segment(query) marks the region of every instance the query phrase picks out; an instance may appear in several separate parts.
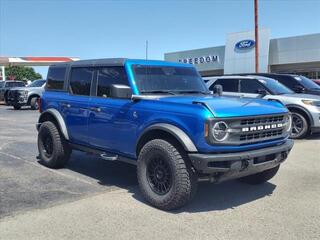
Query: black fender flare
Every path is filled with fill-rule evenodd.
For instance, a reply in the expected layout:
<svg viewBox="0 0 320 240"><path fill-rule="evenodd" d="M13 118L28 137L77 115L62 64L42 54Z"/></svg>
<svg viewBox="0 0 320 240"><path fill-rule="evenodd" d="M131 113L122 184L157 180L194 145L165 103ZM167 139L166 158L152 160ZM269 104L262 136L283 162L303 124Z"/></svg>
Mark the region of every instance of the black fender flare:
<svg viewBox="0 0 320 240"><path fill-rule="evenodd" d="M53 117L56 121L59 126L61 132L66 140L69 140L69 136L65 122L62 116L59 112L58 110L51 108L41 113L41 114L38 121L37 128L38 129L40 128L41 122L42 124L48 115L49 115Z"/></svg>
<svg viewBox="0 0 320 240"><path fill-rule="evenodd" d="M312 126L314 125L314 121L312 116L307 109L304 108L298 105L293 104L289 104L285 106L290 110L289 108L295 108L301 111L307 115L309 122L310 120L310 125Z"/></svg>
<svg viewBox="0 0 320 240"><path fill-rule="evenodd" d="M173 125L166 123L159 123L150 126L145 129L140 135L136 143L136 149L137 149L140 142L145 135L149 132L153 130L160 130L168 133L175 137L180 143L187 152L198 152L198 151L192 140L190 138L184 131L177 127Z"/></svg>

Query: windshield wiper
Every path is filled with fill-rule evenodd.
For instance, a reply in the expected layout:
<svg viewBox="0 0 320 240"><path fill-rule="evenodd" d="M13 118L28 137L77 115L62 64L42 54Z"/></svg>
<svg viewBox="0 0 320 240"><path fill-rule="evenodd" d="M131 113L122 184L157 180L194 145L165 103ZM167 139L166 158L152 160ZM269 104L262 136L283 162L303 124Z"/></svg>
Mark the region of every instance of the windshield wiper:
<svg viewBox="0 0 320 240"><path fill-rule="evenodd" d="M176 93L171 91L159 90L152 90L150 91L140 91L140 93L147 93L156 94L160 93L167 94L176 95Z"/></svg>
<svg viewBox="0 0 320 240"><path fill-rule="evenodd" d="M195 94L199 93L205 95L209 94L209 92L201 91L191 90L187 90L185 91L176 91L179 93L188 93L192 94L195 93Z"/></svg>

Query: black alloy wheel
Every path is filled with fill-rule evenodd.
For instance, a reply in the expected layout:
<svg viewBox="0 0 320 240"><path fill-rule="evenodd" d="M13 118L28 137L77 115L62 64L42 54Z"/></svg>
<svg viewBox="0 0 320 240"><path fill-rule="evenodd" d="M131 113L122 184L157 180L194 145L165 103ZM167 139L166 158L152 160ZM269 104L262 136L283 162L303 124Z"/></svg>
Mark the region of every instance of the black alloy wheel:
<svg viewBox="0 0 320 240"><path fill-rule="evenodd" d="M160 195L163 195L169 192L172 186L172 172L168 163L162 157L158 155L159 156L156 156L148 162L147 169L147 176L148 182L152 190L156 193Z"/></svg>

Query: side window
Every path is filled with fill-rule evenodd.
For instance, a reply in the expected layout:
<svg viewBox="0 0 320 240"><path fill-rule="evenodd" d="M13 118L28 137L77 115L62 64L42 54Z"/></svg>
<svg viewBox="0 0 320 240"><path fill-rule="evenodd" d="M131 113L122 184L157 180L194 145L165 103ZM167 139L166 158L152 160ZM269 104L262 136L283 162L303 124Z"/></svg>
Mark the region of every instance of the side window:
<svg viewBox="0 0 320 240"><path fill-rule="evenodd" d="M110 96L110 86L113 84L118 84L125 85L129 86L128 81L127 75L125 70L124 67L120 67L116 66L117 67L103 67L98 69L97 74L98 81L97 84L97 96L102 97L106 97Z"/></svg>
<svg viewBox="0 0 320 240"><path fill-rule="evenodd" d="M47 79L47 83L46 87L47 89L58 90L63 90L64 83L66 71L66 67L50 67L48 72Z"/></svg>
<svg viewBox="0 0 320 240"><path fill-rule="evenodd" d="M70 86L69 88L71 93L77 95L84 95L89 96L90 94L91 84L93 77L94 73L94 69L90 67L81 67L77 68L72 68L71 73L70 82Z"/></svg>
<svg viewBox="0 0 320 240"><path fill-rule="evenodd" d="M223 91L228 92L238 92L239 80L237 79L219 79L213 83L208 89L212 91L215 85L221 85L223 87Z"/></svg>
<svg viewBox="0 0 320 240"><path fill-rule="evenodd" d="M241 92L244 93L258 93L258 90L261 89L268 91L267 90L263 85L256 80L254 79L244 79L246 80L241 80Z"/></svg>

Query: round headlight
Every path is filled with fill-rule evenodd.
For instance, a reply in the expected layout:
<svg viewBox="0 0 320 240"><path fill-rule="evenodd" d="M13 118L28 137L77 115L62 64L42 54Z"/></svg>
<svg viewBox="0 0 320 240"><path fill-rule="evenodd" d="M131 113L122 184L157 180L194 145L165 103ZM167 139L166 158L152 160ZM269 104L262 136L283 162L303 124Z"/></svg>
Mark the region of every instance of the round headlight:
<svg viewBox="0 0 320 240"><path fill-rule="evenodd" d="M229 134L227 130L228 130L228 126L225 122L221 121L215 123L212 129L212 135L215 140L221 142L227 139L227 138Z"/></svg>
<svg viewBox="0 0 320 240"><path fill-rule="evenodd" d="M290 115L288 115L285 120L285 124L284 122L285 127L285 131L290 132L291 132L292 124L292 116Z"/></svg>

